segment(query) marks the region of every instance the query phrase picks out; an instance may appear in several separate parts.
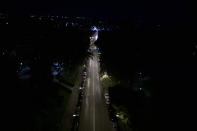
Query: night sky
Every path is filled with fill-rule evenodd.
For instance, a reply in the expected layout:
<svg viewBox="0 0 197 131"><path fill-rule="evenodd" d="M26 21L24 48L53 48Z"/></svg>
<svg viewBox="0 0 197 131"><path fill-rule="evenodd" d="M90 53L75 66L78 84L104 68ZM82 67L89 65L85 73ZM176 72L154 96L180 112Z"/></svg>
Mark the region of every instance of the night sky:
<svg viewBox="0 0 197 131"><path fill-rule="evenodd" d="M183 2L170 2L166 1L162 2L145 2L141 0L117 0L119 1L111 0L95 0L97 1L91 0L69 0L71 1L65 0L27 0L14 0L13 5L9 6L9 10L13 12L25 13L29 12L38 13L47 13L64 15L89 16L104 16L121 17L125 17L129 16L130 17L140 16L167 17L165 16L172 17L170 16L175 17L194 16L196 5L193 4L188 2L187 3ZM5 4L1 4L1 8L8 8L4 5L9 2L5 2L7 0L0 0Z"/></svg>

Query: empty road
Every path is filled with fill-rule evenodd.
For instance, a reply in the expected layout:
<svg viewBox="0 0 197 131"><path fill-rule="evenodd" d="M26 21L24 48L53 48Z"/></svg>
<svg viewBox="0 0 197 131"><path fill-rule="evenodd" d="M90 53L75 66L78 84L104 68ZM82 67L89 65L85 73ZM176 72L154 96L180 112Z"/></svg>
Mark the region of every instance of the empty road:
<svg viewBox="0 0 197 131"><path fill-rule="evenodd" d="M87 70L88 75L86 83L85 91L85 95L83 101L82 107L80 120L79 131L112 131L112 126L110 122L108 113L107 108L105 104L101 86L100 87L99 74L99 66L97 53L94 49L93 51L93 57L89 59L88 68L88 72Z"/></svg>

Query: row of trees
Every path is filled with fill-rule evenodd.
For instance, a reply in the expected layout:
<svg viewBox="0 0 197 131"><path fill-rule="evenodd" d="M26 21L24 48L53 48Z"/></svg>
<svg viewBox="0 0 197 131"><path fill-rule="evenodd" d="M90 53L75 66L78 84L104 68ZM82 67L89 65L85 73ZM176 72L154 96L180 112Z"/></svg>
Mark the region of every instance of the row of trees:
<svg viewBox="0 0 197 131"><path fill-rule="evenodd" d="M8 53L15 52L14 55L8 55L5 59L11 61L10 63L6 62L5 65L11 68L4 68L5 72L10 73L6 77L8 81L7 86L9 83L13 83L11 87L15 87L13 96L14 99L12 103L13 107L17 107L12 110L16 116L17 127L22 130L31 131L35 130L38 131L45 131L43 130L51 131L58 130L60 126L60 122L65 106L65 102L69 95L64 88L52 82L52 75L51 71L52 63L57 61L59 62L63 62L65 66L64 70L69 71L70 75L72 75L84 61L85 58L89 55L87 51L89 44L89 30L79 30L75 28L56 28L40 23L36 23L30 22L28 18L21 17L15 18L11 34L9 37L10 44L7 46L11 47L11 51ZM30 71L31 77L28 79L22 80L16 77L16 63L20 65L26 64L30 67Z"/></svg>
<svg viewBox="0 0 197 131"><path fill-rule="evenodd" d="M197 64L195 60L196 56L192 56L192 50L194 47L196 40L192 32L196 30L196 26L193 21L169 21L171 20L162 21L144 20L144 22L138 23L127 21L120 26L120 30L112 32L106 32L104 31L99 33L99 37L97 44L101 49L102 56L101 57L101 61L104 68L113 76L120 80L120 84L115 87L111 88L111 92L116 94L112 95L112 96L118 105L124 105L129 110L130 118L136 131L152 130L167 130L171 125L172 119L177 119L172 114L181 106L179 102L184 99L177 95L183 91L194 86L195 82L196 71L195 67ZM139 72L142 72L145 76L149 78L142 87L152 93L150 97L145 97L145 95L140 93L139 94L134 91L134 85L139 85L140 81L136 81ZM129 25L127 29L125 25Z"/></svg>

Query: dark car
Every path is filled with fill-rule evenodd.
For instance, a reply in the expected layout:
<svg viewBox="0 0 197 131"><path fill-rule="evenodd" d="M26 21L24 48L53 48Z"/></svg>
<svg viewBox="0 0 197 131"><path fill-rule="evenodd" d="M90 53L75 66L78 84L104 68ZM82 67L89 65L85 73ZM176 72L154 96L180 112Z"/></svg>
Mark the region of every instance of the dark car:
<svg viewBox="0 0 197 131"><path fill-rule="evenodd" d="M79 108L75 108L77 109L73 112L72 116L73 118L72 123L72 127L71 131L77 131L79 127L80 113L80 109Z"/></svg>
<svg viewBox="0 0 197 131"><path fill-rule="evenodd" d="M116 122L117 120L117 118L115 114L115 109L111 106L113 105L109 104L108 109L110 119L112 122Z"/></svg>

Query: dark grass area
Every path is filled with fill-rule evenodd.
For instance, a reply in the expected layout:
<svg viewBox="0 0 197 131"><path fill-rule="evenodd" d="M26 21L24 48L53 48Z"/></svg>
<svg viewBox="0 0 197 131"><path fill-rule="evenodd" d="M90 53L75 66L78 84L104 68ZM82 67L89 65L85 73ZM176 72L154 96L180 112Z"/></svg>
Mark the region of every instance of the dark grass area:
<svg viewBox="0 0 197 131"><path fill-rule="evenodd" d="M153 116L151 98L146 97L142 92L137 92L132 90L132 87L125 87L121 85L116 85L116 86L109 88L109 92L111 99L112 104L118 107L120 111L124 111L129 119L129 123L126 124L126 126L128 126L132 129L137 131L139 130L141 131L146 130L150 131L154 129L152 129L153 123L152 118ZM125 108L121 109L121 106ZM118 113L118 110L117 111ZM120 123L121 125L121 122Z"/></svg>
<svg viewBox="0 0 197 131"><path fill-rule="evenodd" d="M17 108L18 108L16 113L19 115L20 119L20 123L18 126L22 129L24 129L28 131L46 131L44 130L52 131L57 130L59 129L62 118L62 114L63 114L67 105L66 104L69 98L70 94L70 92L66 90L66 88L60 86L54 83L47 84L43 85L37 85L31 86L30 82L28 81L20 81L19 86L20 90L24 90L22 92L18 92L17 103L14 103L18 105ZM44 89L40 87L41 86L45 86Z"/></svg>

